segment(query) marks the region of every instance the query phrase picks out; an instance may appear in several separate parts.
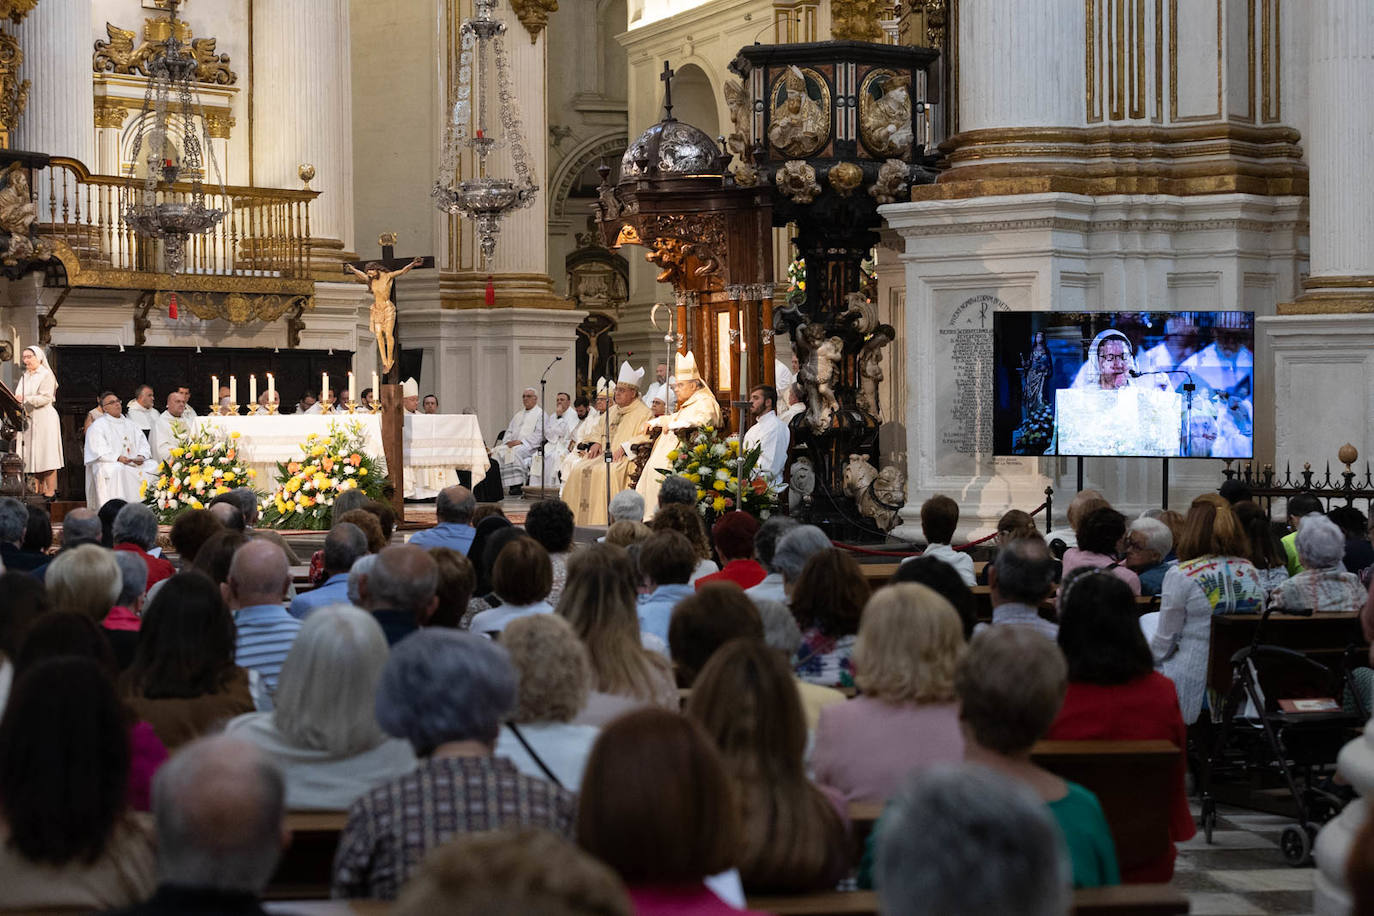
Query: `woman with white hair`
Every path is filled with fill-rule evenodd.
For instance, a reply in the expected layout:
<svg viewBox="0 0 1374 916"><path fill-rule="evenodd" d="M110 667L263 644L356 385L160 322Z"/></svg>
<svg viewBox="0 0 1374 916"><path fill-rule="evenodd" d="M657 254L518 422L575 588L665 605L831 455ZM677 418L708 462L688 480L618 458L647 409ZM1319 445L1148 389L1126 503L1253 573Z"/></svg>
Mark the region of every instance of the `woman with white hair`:
<svg viewBox="0 0 1374 916"><path fill-rule="evenodd" d="M1165 559L1173 549L1173 536L1168 526L1158 519L1141 516L1130 523L1123 544L1125 551L1124 565L1137 575L1140 583L1140 593L1148 597L1160 594L1165 574L1173 564Z"/></svg>
<svg viewBox="0 0 1374 916"><path fill-rule="evenodd" d="M1297 534L1296 545L1299 559L1304 569L1274 590L1270 599L1270 606L1279 609L1310 610L1317 612L1354 612L1362 609L1366 596L1357 577L1343 568L1342 562L1345 552L1345 536L1338 526L1324 515L1314 514L1303 518Z"/></svg>
<svg viewBox="0 0 1374 916"><path fill-rule="evenodd" d="M493 754L501 726L517 708L517 675L506 650L494 642L469 632L432 628L409 635L393 646L377 689L377 719L385 732L408 741L419 758L418 767L363 794L351 804L334 863L332 896L392 900L430 852L458 835L515 827L541 827L570 840L576 816L577 796L550 783L521 774L510 760Z"/></svg>
<svg viewBox="0 0 1374 916"><path fill-rule="evenodd" d="M372 615L353 606L340 604L323 608L308 616L288 653L279 676L274 711L249 713L230 720L225 732L259 746L283 768L286 785L286 803L289 809L344 809L369 788L415 769L415 756L406 742L385 736L377 722L373 698L389 653L385 635Z"/></svg>

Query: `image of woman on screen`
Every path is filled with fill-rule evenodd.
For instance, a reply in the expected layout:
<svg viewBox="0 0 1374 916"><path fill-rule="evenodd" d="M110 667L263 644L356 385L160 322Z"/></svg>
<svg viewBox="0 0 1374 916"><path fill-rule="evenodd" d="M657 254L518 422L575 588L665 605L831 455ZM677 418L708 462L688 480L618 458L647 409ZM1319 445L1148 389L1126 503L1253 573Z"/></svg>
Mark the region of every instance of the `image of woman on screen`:
<svg viewBox="0 0 1374 916"><path fill-rule="evenodd" d="M1182 402L1177 393L1134 381L1131 374L1135 369L1134 349L1128 337L1118 329L1108 329L1095 336L1087 349L1087 358L1068 388L1055 391L1055 440L1047 454L1110 456L1179 456L1182 444Z"/></svg>

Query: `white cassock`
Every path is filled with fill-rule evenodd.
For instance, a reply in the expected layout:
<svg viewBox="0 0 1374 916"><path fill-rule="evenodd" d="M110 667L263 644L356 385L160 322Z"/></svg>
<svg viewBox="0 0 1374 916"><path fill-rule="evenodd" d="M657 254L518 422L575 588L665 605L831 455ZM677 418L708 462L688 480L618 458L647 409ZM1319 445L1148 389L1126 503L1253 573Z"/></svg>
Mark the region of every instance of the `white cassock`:
<svg viewBox="0 0 1374 916"><path fill-rule="evenodd" d="M159 413L155 408L144 408L134 399L127 404L123 414L133 422L151 438L152 432Z"/></svg>
<svg viewBox="0 0 1374 916"><path fill-rule="evenodd" d="M1182 362L1178 368L1187 371L1216 391L1231 394L1242 400L1249 400L1251 385L1249 380L1253 373L1254 360L1251 351L1245 346L1238 347L1235 354L1228 356L1214 342Z"/></svg>
<svg viewBox="0 0 1374 916"><path fill-rule="evenodd" d="M491 454L501 467L503 487L524 485L532 456L541 444L540 429L544 415L537 406L526 410L518 410L507 425L501 444L494 447ZM520 444L513 448L503 443L517 439Z"/></svg>
<svg viewBox="0 0 1374 916"><path fill-rule="evenodd" d="M189 411L184 410L180 419L165 411L158 415L153 427L151 442L152 453L157 461L170 461L170 449L175 447L178 436L183 436L190 432L195 422L188 415Z"/></svg>
<svg viewBox="0 0 1374 916"><path fill-rule="evenodd" d="M743 449L747 451L756 445L761 448L760 458L757 467L768 474L770 480L780 481L786 462L790 439L790 431L775 411L767 411L748 429L743 439Z"/></svg>
<svg viewBox="0 0 1374 916"><path fill-rule="evenodd" d="M86 475L87 503L90 508L97 510L111 499L120 498L130 502L141 502L140 485L145 476L155 474L156 464L153 460L149 442L137 424L125 417L115 418L106 414L94 421L86 434L84 452ZM123 464L117 460L121 457L141 457L146 459L142 466Z"/></svg>
<svg viewBox="0 0 1374 916"><path fill-rule="evenodd" d="M579 422L576 413L568 408L561 417L555 413L550 413L545 416L543 432L547 444L543 451L553 471L552 484L557 485L561 468L562 457L567 451L570 439ZM540 461L540 450L536 448L531 460L529 480L531 486L543 486L543 476Z"/></svg>
<svg viewBox="0 0 1374 916"><path fill-rule="evenodd" d="M575 413L571 414L576 424L566 440L563 451L558 453L559 466L556 471L559 479L566 483L568 472L574 464L582 458L585 453L577 450L576 446L585 442L604 441L604 420L596 408L590 406L586 417L578 421ZM555 461L551 451L549 461Z"/></svg>

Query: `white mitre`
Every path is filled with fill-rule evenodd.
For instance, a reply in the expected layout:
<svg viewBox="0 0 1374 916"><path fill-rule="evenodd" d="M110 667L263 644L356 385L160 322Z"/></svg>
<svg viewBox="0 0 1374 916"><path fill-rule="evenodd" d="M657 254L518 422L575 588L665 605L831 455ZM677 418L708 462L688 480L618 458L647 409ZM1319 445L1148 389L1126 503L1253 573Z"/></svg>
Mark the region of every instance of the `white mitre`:
<svg viewBox="0 0 1374 916"><path fill-rule="evenodd" d="M412 377L404 380L402 384L402 394L403 398L412 397L419 397L418 382Z"/></svg>
<svg viewBox="0 0 1374 916"><path fill-rule="evenodd" d="M626 361L621 364L618 376L616 381L617 385L624 385L638 389L639 383L645 373L644 368L636 369L632 368L629 363Z"/></svg>

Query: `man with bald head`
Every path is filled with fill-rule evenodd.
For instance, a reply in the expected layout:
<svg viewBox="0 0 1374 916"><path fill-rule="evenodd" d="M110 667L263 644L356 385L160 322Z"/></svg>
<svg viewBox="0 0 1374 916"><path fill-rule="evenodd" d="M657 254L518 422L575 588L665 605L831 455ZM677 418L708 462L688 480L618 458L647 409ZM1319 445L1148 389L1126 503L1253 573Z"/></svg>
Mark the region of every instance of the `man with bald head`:
<svg viewBox="0 0 1374 916"><path fill-rule="evenodd" d="M153 807L158 838L157 867L159 886L151 899L122 912L126 916L199 913L263 913L257 901L274 873L289 836L284 824L285 783L279 767L252 743L217 734L188 743L159 768L153 783Z"/></svg>
<svg viewBox="0 0 1374 916"><path fill-rule="evenodd" d="M538 408L538 396L533 388L526 388L522 393L522 408L516 411L504 430L500 443L492 449L491 455L500 465L503 485L509 488L512 494L520 492L526 480L532 457L543 441L545 422L544 415Z"/></svg>
<svg viewBox="0 0 1374 916"><path fill-rule="evenodd" d="M234 554L227 581L221 587L223 598L233 612L237 630L236 661L239 666L257 671L269 693L274 693L280 669L303 623L288 613L282 602L291 584L290 568L281 548L270 540L256 539L248 542Z"/></svg>
<svg viewBox="0 0 1374 916"><path fill-rule="evenodd" d="M242 513L238 507L228 502L212 502L207 511L228 530L242 532L246 530L246 523Z"/></svg>
<svg viewBox="0 0 1374 916"><path fill-rule="evenodd" d="M388 547L377 554L376 559L361 585L362 605L371 612L381 626L389 645L393 645L420 627L437 609L438 567L426 550L418 546L408 544Z"/></svg>
<svg viewBox="0 0 1374 916"><path fill-rule="evenodd" d="M476 508L476 499L469 489L460 485L441 490L436 501L436 515L437 523L434 527L416 532L410 538L408 543L424 548L447 547L467 555L475 535L471 520Z"/></svg>

